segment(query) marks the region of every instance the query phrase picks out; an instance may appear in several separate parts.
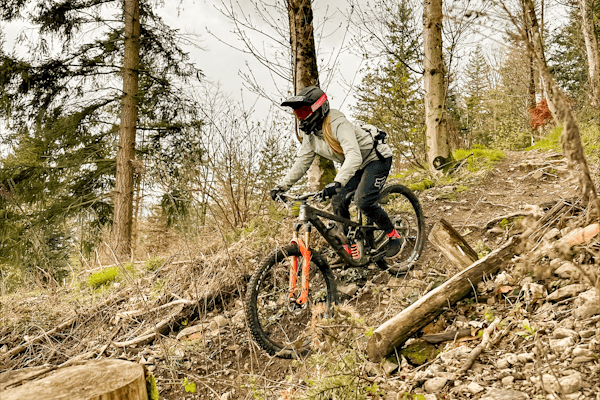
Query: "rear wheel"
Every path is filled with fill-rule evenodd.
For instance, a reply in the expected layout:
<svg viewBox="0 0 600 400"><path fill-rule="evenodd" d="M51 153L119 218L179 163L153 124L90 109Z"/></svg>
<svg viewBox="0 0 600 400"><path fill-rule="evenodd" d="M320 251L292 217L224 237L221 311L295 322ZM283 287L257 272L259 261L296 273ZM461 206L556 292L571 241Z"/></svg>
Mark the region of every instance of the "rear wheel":
<svg viewBox="0 0 600 400"><path fill-rule="evenodd" d="M395 256L378 260L376 264L381 268L386 269L393 273L402 273L408 271L414 264L421 254L424 245L425 237L425 223L423 213L418 199L410 189L402 185L397 184L385 187L380 193L379 203L387 213L393 223L396 230L399 234L403 243L401 250ZM377 247L387 244L388 239L383 231L375 231L375 242Z"/></svg>
<svg viewBox="0 0 600 400"><path fill-rule="evenodd" d="M303 259L298 245L292 244L278 251L266 260L253 274L248 285L246 300L246 310L249 326L254 338L261 348L271 355L276 355L283 358L296 358L307 353L310 348L310 333L307 328L310 322L315 307L321 307L320 312L327 315L332 315L332 310L337 298L335 279L329 266L319 253L312 251L309 281L309 299L304 305L299 305L294 301L298 296L291 299L289 286L290 272L290 257L298 257L298 287L300 287Z"/></svg>

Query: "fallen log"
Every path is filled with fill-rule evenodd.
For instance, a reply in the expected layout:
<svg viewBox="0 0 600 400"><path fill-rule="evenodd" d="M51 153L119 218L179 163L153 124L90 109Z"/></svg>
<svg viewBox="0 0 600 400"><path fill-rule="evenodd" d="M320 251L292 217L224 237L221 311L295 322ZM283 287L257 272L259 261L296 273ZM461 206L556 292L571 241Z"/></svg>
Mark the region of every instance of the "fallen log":
<svg viewBox="0 0 600 400"><path fill-rule="evenodd" d="M478 255L465 240L443 217L441 220L434 225L428 237L429 241L449 259L454 265L462 270L478 260Z"/></svg>
<svg viewBox="0 0 600 400"><path fill-rule="evenodd" d="M520 241L520 237L513 237L507 243L476 262L441 285L386 322L375 330L367 345L368 358L372 361L377 362L392 352L396 347L400 346L408 339L413 336L443 312L444 307L457 302L468 295L484 276L494 274L499 270L501 265L512 257L515 249Z"/></svg>
<svg viewBox="0 0 600 400"><path fill-rule="evenodd" d="M26 378L32 374L19 371L13 371L0 374L0 381L11 381L10 385L0 391L0 399L5 400L32 400L36 399L55 400L61 399L80 400L148 400L144 368L139 364L121 360L108 359L99 361L88 361L82 364L63 368L59 368L41 377L31 380Z"/></svg>

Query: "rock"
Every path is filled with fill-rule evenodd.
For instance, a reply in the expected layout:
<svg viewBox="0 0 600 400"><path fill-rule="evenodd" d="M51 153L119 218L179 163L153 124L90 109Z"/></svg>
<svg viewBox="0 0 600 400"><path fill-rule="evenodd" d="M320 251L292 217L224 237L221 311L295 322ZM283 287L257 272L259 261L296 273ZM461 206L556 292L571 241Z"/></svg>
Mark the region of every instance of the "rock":
<svg viewBox="0 0 600 400"><path fill-rule="evenodd" d="M533 283L528 283L523 286L523 290L525 294L525 300L527 301L543 299L547 296L547 292L545 286L539 284Z"/></svg>
<svg viewBox="0 0 600 400"><path fill-rule="evenodd" d="M391 375L397 368L398 370L399 365L389 360L387 360L383 363L382 367L384 371L387 375Z"/></svg>
<svg viewBox="0 0 600 400"><path fill-rule="evenodd" d="M232 319L232 324L237 327L240 328L244 327L246 322L245 310L242 307L235 315Z"/></svg>
<svg viewBox="0 0 600 400"><path fill-rule="evenodd" d="M179 332L176 337L177 340L196 340L202 337L202 333L207 327L203 324L200 324L188 327Z"/></svg>
<svg viewBox="0 0 600 400"><path fill-rule="evenodd" d="M365 365L365 371L366 371L368 375L373 376L382 375L383 371L382 367L378 364L371 362L366 362Z"/></svg>
<svg viewBox="0 0 600 400"><path fill-rule="evenodd" d="M586 226L588 227L580 228L574 230L562 238L560 242L567 242L571 246L589 242L589 241L599 233L600 229L600 225L597 223Z"/></svg>
<svg viewBox="0 0 600 400"><path fill-rule="evenodd" d="M555 377L549 374L545 374L542 376L543 386L547 393L560 392L562 387L563 394L569 394L577 392L583 385L583 381L581 376L579 373L575 373L561 378L557 381ZM540 380L537 376L532 376L531 379L532 382L539 387L542 387Z"/></svg>
<svg viewBox="0 0 600 400"><path fill-rule="evenodd" d="M582 393L580 392L574 392L576 393L568 394L564 396L566 400L578 400L582 395Z"/></svg>
<svg viewBox="0 0 600 400"><path fill-rule="evenodd" d="M507 376L503 378L502 377L501 383L502 381L503 386L507 387L511 387L513 385L514 381L514 377L512 376Z"/></svg>
<svg viewBox="0 0 600 400"><path fill-rule="evenodd" d="M594 353L594 352L587 348L581 347L583 346L579 346L574 349L572 354L574 357L578 357L582 356L587 357L593 357Z"/></svg>
<svg viewBox="0 0 600 400"><path fill-rule="evenodd" d="M424 389L429 393L439 393L443 388L446 384L448 380L448 378L442 377L438 377L427 380L424 385Z"/></svg>
<svg viewBox="0 0 600 400"><path fill-rule="evenodd" d="M597 360L597 357L579 356L577 357L575 357L572 361L573 364L578 364L587 363L592 361Z"/></svg>
<svg viewBox="0 0 600 400"><path fill-rule="evenodd" d="M517 355L516 355L512 353L508 353L505 355L505 359L512 365L515 365L519 363L518 359Z"/></svg>
<svg viewBox="0 0 600 400"><path fill-rule="evenodd" d="M532 174L532 178L535 180L538 180L542 178L544 174L545 173L541 170L537 170Z"/></svg>
<svg viewBox="0 0 600 400"><path fill-rule="evenodd" d="M562 339L550 340L550 346L552 350L553 350L555 354L560 355L570 352L575 343L574 337L567 337Z"/></svg>
<svg viewBox="0 0 600 400"><path fill-rule="evenodd" d="M510 363L504 358L500 359L496 362L496 367L499 369L505 369L510 368Z"/></svg>
<svg viewBox="0 0 600 400"><path fill-rule="evenodd" d="M580 337L583 338L589 338L595 335L595 331L594 329L590 329L588 330L584 330L579 332Z"/></svg>
<svg viewBox="0 0 600 400"><path fill-rule="evenodd" d="M214 317L214 320L217 324L219 328L228 325L229 321L229 319L221 315Z"/></svg>
<svg viewBox="0 0 600 400"><path fill-rule="evenodd" d="M571 337L575 339L579 337L578 333L573 330L559 327L554 330L552 337L555 339L561 339L569 337Z"/></svg>
<svg viewBox="0 0 600 400"><path fill-rule="evenodd" d="M345 286L339 286L337 287L338 291L350 297L354 296L358 290L359 289L357 285L353 283L350 284Z"/></svg>
<svg viewBox="0 0 600 400"><path fill-rule="evenodd" d="M467 389L470 393L475 394L477 394L483 391L484 389L482 386L475 382L472 382L467 385Z"/></svg>
<svg viewBox="0 0 600 400"><path fill-rule="evenodd" d="M574 280L580 279L581 275L580 269L571 262L565 262L560 265L553 273L563 279L576 279Z"/></svg>
<svg viewBox="0 0 600 400"><path fill-rule="evenodd" d="M535 359L535 355L532 353L524 353L517 355L517 357L518 361L524 364L528 362L533 362Z"/></svg>
<svg viewBox="0 0 600 400"><path fill-rule="evenodd" d="M446 363L457 360L464 359L470 354L471 350L468 346L459 346L444 353L440 354L439 358Z"/></svg>
<svg viewBox="0 0 600 400"><path fill-rule="evenodd" d="M480 400L528 400L529 396L525 393L520 391L509 389L501 389L493 388L487 393L486 397L484 397Z"/></svg>
<svg viewBox="0 0 600 400"><path fill-rule="evenodd" d="M568 298L577 296L578 294L587 290L588 286L583 284L573 284L561 288L548 295L547 300L550 301L560 301Z"/></svg>
<svg viewBox="0 0 600 400"><path fill-rule="evenodd" d="M435 394L426 394L425 396L424 394L424 399L427 400L437 400L437 398ZM404 399L404 396L401 398ZM400 397L399 398L400 400Z"/></svg>
<svg viewBox="0 0 600 400"><path fill-rule="evenodd" d="M596 289L591 289L579 295L574 304L576 308L573 313L574 318L586 319L598 314L600 314L600 297Z"/></svg>
<svg viewBox="0 0 600 400"><path fill-rule="evenodd" d="M581 376L578 372L574 374L570 375L559 379L560 386L564 392L563 394L569 394L577 392L581 389L583 385L583 381ZM556 390L558 391L559 389L557 386Z"/></svg>

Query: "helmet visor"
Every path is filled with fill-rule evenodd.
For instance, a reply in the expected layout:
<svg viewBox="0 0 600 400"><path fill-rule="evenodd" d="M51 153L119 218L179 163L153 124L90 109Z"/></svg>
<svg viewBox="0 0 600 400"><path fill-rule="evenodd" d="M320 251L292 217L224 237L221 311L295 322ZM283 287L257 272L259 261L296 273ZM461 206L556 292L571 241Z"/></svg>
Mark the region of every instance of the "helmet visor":
<svg viewBox="0 0 600 400"><path fill-rule="evenodd" d="M311 116L327 99L326 93L322 93L324 94L312 105L307 105L294 109L294 113L299 120L304 120Z"/></svg>

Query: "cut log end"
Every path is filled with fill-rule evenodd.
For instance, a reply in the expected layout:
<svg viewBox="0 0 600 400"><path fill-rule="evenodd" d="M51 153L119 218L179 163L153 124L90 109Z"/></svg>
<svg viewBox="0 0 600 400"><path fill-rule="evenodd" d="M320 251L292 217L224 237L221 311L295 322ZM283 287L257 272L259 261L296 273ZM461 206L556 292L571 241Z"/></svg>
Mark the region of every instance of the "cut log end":
<svg viewBox="0 0 600 400"><path fill-rule="evenodd" d="M148 400L144 370L141 365L123 360L102 360L100 361L89 361L83 364L64 368L60 368L41 378L31 381L20 382L20 386L15 387L16 383L0 393L0 399L5 400L32 400L36 399L55 400L61 399L80 400ZM2 374L2 380L10 378L9 374L19 373L19 371Z"/></svg>

